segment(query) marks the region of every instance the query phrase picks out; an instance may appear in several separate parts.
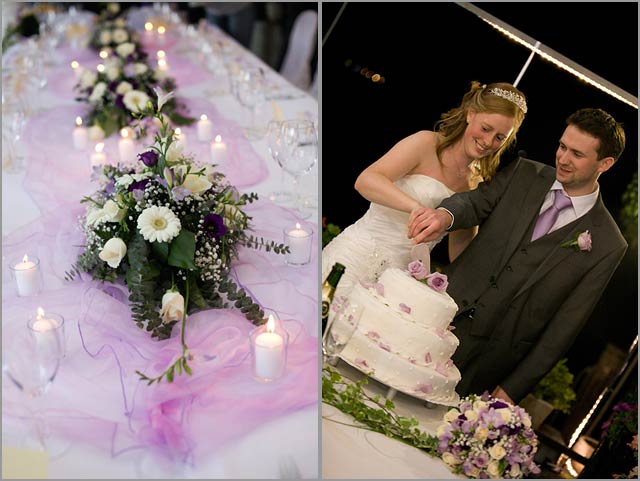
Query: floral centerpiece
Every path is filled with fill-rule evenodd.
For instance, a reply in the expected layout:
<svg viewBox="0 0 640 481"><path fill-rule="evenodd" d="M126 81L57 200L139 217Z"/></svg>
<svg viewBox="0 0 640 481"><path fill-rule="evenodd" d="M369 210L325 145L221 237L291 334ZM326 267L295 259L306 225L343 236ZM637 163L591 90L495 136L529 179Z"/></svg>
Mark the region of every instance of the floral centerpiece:
<svg viewBox="0 0 640 481"><path fill-rule="evenodd" d="M130 125L140 118L140 113L144 111L148 101L155 99L154 88L159 87L164 91L174 91L176 87L175 81L149 65L147 53L142 49L136 35L128 29L122 18L100 21L95 29L90 44L107 56L99 71L84 70L75 87L77 94L76 100L89 103L90 109L84 120L89 129L89 135L92 140L96 141L109 136L122 128ZM167 101L163 111L163 116L169 119L174 126L191 125L196 119L184 114L186 107L174 97ZM147 122L151 121L152 117L148 115Z"/></svg>
<svg viewBox="0 0 640 481"><path fill-rule="evenodd" d="M445 413L443 423L438 429L435 436L420 430L418 421L412 417L407 418L394 412L395 406L393 402L378 395L370 395L361 388L368 382L367 378L354 382L347 381L333 368L327 366L323 368L322 389L322 401L354 417L356 426L386 435L422 450L432 456L441 458L454 473L476 478L520 478L541 472L534 459L538 444L537 436L531 427L531 418L522 408L492 397L486 392L481 396L471 395L461 400L458 405Z"/></svg>
<svg viewBox="0 0 640 481"><path fill-rule="evenodd" d="M133 319L139 327L148 330L155 339L169 338L175 323L182 322L183 355L157 377L138 374L150 384L164 378L171 383L175 374L190 373L188 348L184 340L187 314L198 309L227 307L229 302L242 311L249 320L258 325L264 322L264 312L230 276L230 264L238 255L238 247L243 246L286 254L289 247L249 235L251 217L242 208L257 199L256 193L240 194L213 165L205 164L187 156L182 152L182 145L175 142L173 129L169 127L161 112L173 95L156 90L158 96L157 105L148 100L137 115L138 120L153 115L160 123L161 127L154 137L154 145L138 155L140 162L133 168L105 166L100 175L100 189L93 195L82 200L88 204L83 224L87 244L67 277L72 278L81 272L88 272L95 279L113 282L123 279L128 288Z"/></svg>

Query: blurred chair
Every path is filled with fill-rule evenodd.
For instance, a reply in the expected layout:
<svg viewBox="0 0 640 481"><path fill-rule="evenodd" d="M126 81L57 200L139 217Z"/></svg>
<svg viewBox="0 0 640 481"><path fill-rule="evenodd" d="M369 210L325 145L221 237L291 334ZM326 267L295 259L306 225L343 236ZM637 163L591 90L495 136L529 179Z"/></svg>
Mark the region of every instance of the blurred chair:
<svg viewBox="0 0 640 481"><path fill-rule="evenodd" d="M282 65L280 70L280 74L295 86L303 90L307 90L311 82L311 62L317 49L317 34L318 30L317 17L317 12L313 10L305 10L299 14L295 21L288 41L287 48Z"/></svg>

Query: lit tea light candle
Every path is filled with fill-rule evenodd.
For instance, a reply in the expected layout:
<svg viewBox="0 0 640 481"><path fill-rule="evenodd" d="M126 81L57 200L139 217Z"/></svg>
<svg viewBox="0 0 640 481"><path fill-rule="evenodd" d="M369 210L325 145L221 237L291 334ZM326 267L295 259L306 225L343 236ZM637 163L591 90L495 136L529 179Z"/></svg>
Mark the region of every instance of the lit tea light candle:
<svg viewBox="0 0 640 481"><path fill-rule="evenodd" d="M212 125L208 118L206 114L202 114L199 121L197 123L197 137L200 142L210 141L212 136Z"/></svg>
<svg viewBox="0 0 640 481"><path fill-rule="evenodd" d="M153 23L149 22L147 22L144 24L145 34L147 36L151 36L153 33L154 28Z"/></svg>
<svg viewBox="0 0 640 481"><path fill-rule="evenodd" d="M49 313L45 314L43 307L37 307L37 314L35 318L31 317L28 321L28 325L31 330L31 334L35 340L38 349L46 349L49 354L56 354L60 358L64 357L66 353L66 341L64 333L64 319L60 314Z"/></svg>
<svg viewBox="0 0 640 481"><path fill-rule="evenodd" d="M165 35L166 29L164 26L159 26L157 29L158 36L158 40L160 44L164 44L165 39Z"/></svg>
<svg viewBox="0 0 640 481"><path fill-rule="evenodd" d="M108 51L103 49L99 53L100 58L105 59L107 59L109 57L109 53Z"/></svg>
<svg viewBox="0 0 640 481"><path fill-rule="evenodd" d="M39 260L36 258L29 259L26 253L21 261L12 266L12 271L15 278L18 296L28 296L36 294L40 291L41 284L41 280L39 268Z"/></svg>
<svg viewBox="0 0 640 481"><path fill-rule="evenodd" d="M81 77L83 69L82 68L79 63L75 60L73 60L70 64L75 76L76 80L77 80Z"/></svg>
<svg viewBox="0 0 640 481"><path fill-rule="evenodd" d="M106 162L106 155L103 151L104 147L104 142L100 142L95 145L95 150L90 157L90 161L92 166L100 165L104 165Z"/></svg>
<svg viewBox="0 0 640 481"><path fill-rule="evenodd" d="M158 50L156 56L157 54L157 59L165 58L166 56L166 54L164 50Z"/></svg>
<svg viewBox="0 0 640 481"><path fill-rule="evenodd" d="M176 145L177 146L181 146L182 148L186 147L186 142L187 138L186 134L182 132L181 128L177 127L174 132L174 141Z"/></svg>
<svg viewBox="0 0 640 481"><path fill-rule="evenodd" d="M132 138L132 134L129 128L123 128L120 132L121 138L118 143L119 157L121 162L126 162L135 160L136 156L134 142Z"/></svg>
<svg viewBox="0 0 640 481"><path fill-rule="evenodd" d="M102 64L98 64L96 67L96 68L99 73L103 73L105 70L105 66Z"/></svg>
<svg viewBox="0 0 640 481"><path fill-rule="evenodd" d="M276 324L272 315L270 315L265 327L258 328L252 334L252 348L254 355L254 375L258 380L265 381L271 381L281 377L284 372L286 364L286 355L288 336L285 331L276 332Z"/></svg>
<svg viewBox="0 0 640 481"><path fill-rule="evenodd" d="M76 126L73 131L73 142L75 150L82 150L86 148L88 141L88 131L86 127L82 126L82 118L78 116L76 119Z"/></svg>
<svg viewBox="0 0 640 481"><path fill-rule="evenodd" d="M285 230L284 233L284 243L289 246L290 251L287 255L286 262L291 265L302 265L307 264L310 260L312 235L313 233L312 229L307 230L298 223L296 223L295 229Z"/></svg>
<svg viewBox="0 0 640 481"><path fill-rule="evenodd" d="M159 58L157 61L158 69L161 71L166 71L168 68L168 63L166 58Z"/></svg>
<svg viewBox="0 0 640 481"><path fill-rule="evenodd" d="M212 142L210 147L212 163L219 165L224 164L227 160L227 148L226 144L222 140L221 135L216 135L214 142Z"/></svg>
<svg viewBox="0 0 640 481"><path fill-rule="evenodd" d="M58 321L54 319L50 318L45 318L45 313L42 307L37 307L37 314L36 319L31 325L32 329L40 333L50 331L58 327Z"/></svg>

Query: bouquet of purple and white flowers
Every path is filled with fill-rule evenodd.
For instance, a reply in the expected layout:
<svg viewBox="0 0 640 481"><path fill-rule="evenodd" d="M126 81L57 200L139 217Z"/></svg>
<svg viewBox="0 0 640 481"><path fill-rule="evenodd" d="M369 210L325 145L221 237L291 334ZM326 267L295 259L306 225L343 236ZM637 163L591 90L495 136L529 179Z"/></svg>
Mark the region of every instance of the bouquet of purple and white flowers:
<svg viewBox="0 0 640 481"><path fill-rule="evenodd" d="M486 392L482 396L472 395L462 399L457 408L450 409L444 416L445 423L438 428L438 452L443 460L454 473L461 474L474 478L521 478L528 475L541 473L539 467L535 464L534 459L538 444L538 439L531 426L531 418L525 410L499 399L493 398Z"/></svg>

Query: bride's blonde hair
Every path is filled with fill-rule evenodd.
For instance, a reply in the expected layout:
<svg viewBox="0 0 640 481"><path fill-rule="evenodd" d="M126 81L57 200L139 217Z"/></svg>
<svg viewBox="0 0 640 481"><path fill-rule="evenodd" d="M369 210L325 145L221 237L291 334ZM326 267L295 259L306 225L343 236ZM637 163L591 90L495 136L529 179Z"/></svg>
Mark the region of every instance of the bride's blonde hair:
<svg viewBox="0 0 640 481"><path fill-rule="evenodd" d="M436 122L434 130L440 134L441 140L435 150L440 161L445 150L461 139L467 126L466 118L469 110L478 113L495 113L514 118L514 128L510 135L496 152L476 160L479 172L484 181L489 179L496 173L502 154L516 141L516 135L524 119L527 110L526 99L523 93L511 84L502 82L483 85L476 81L472 81L470 90L463 97L460 105L442 114L440 120Z"/></svg>

